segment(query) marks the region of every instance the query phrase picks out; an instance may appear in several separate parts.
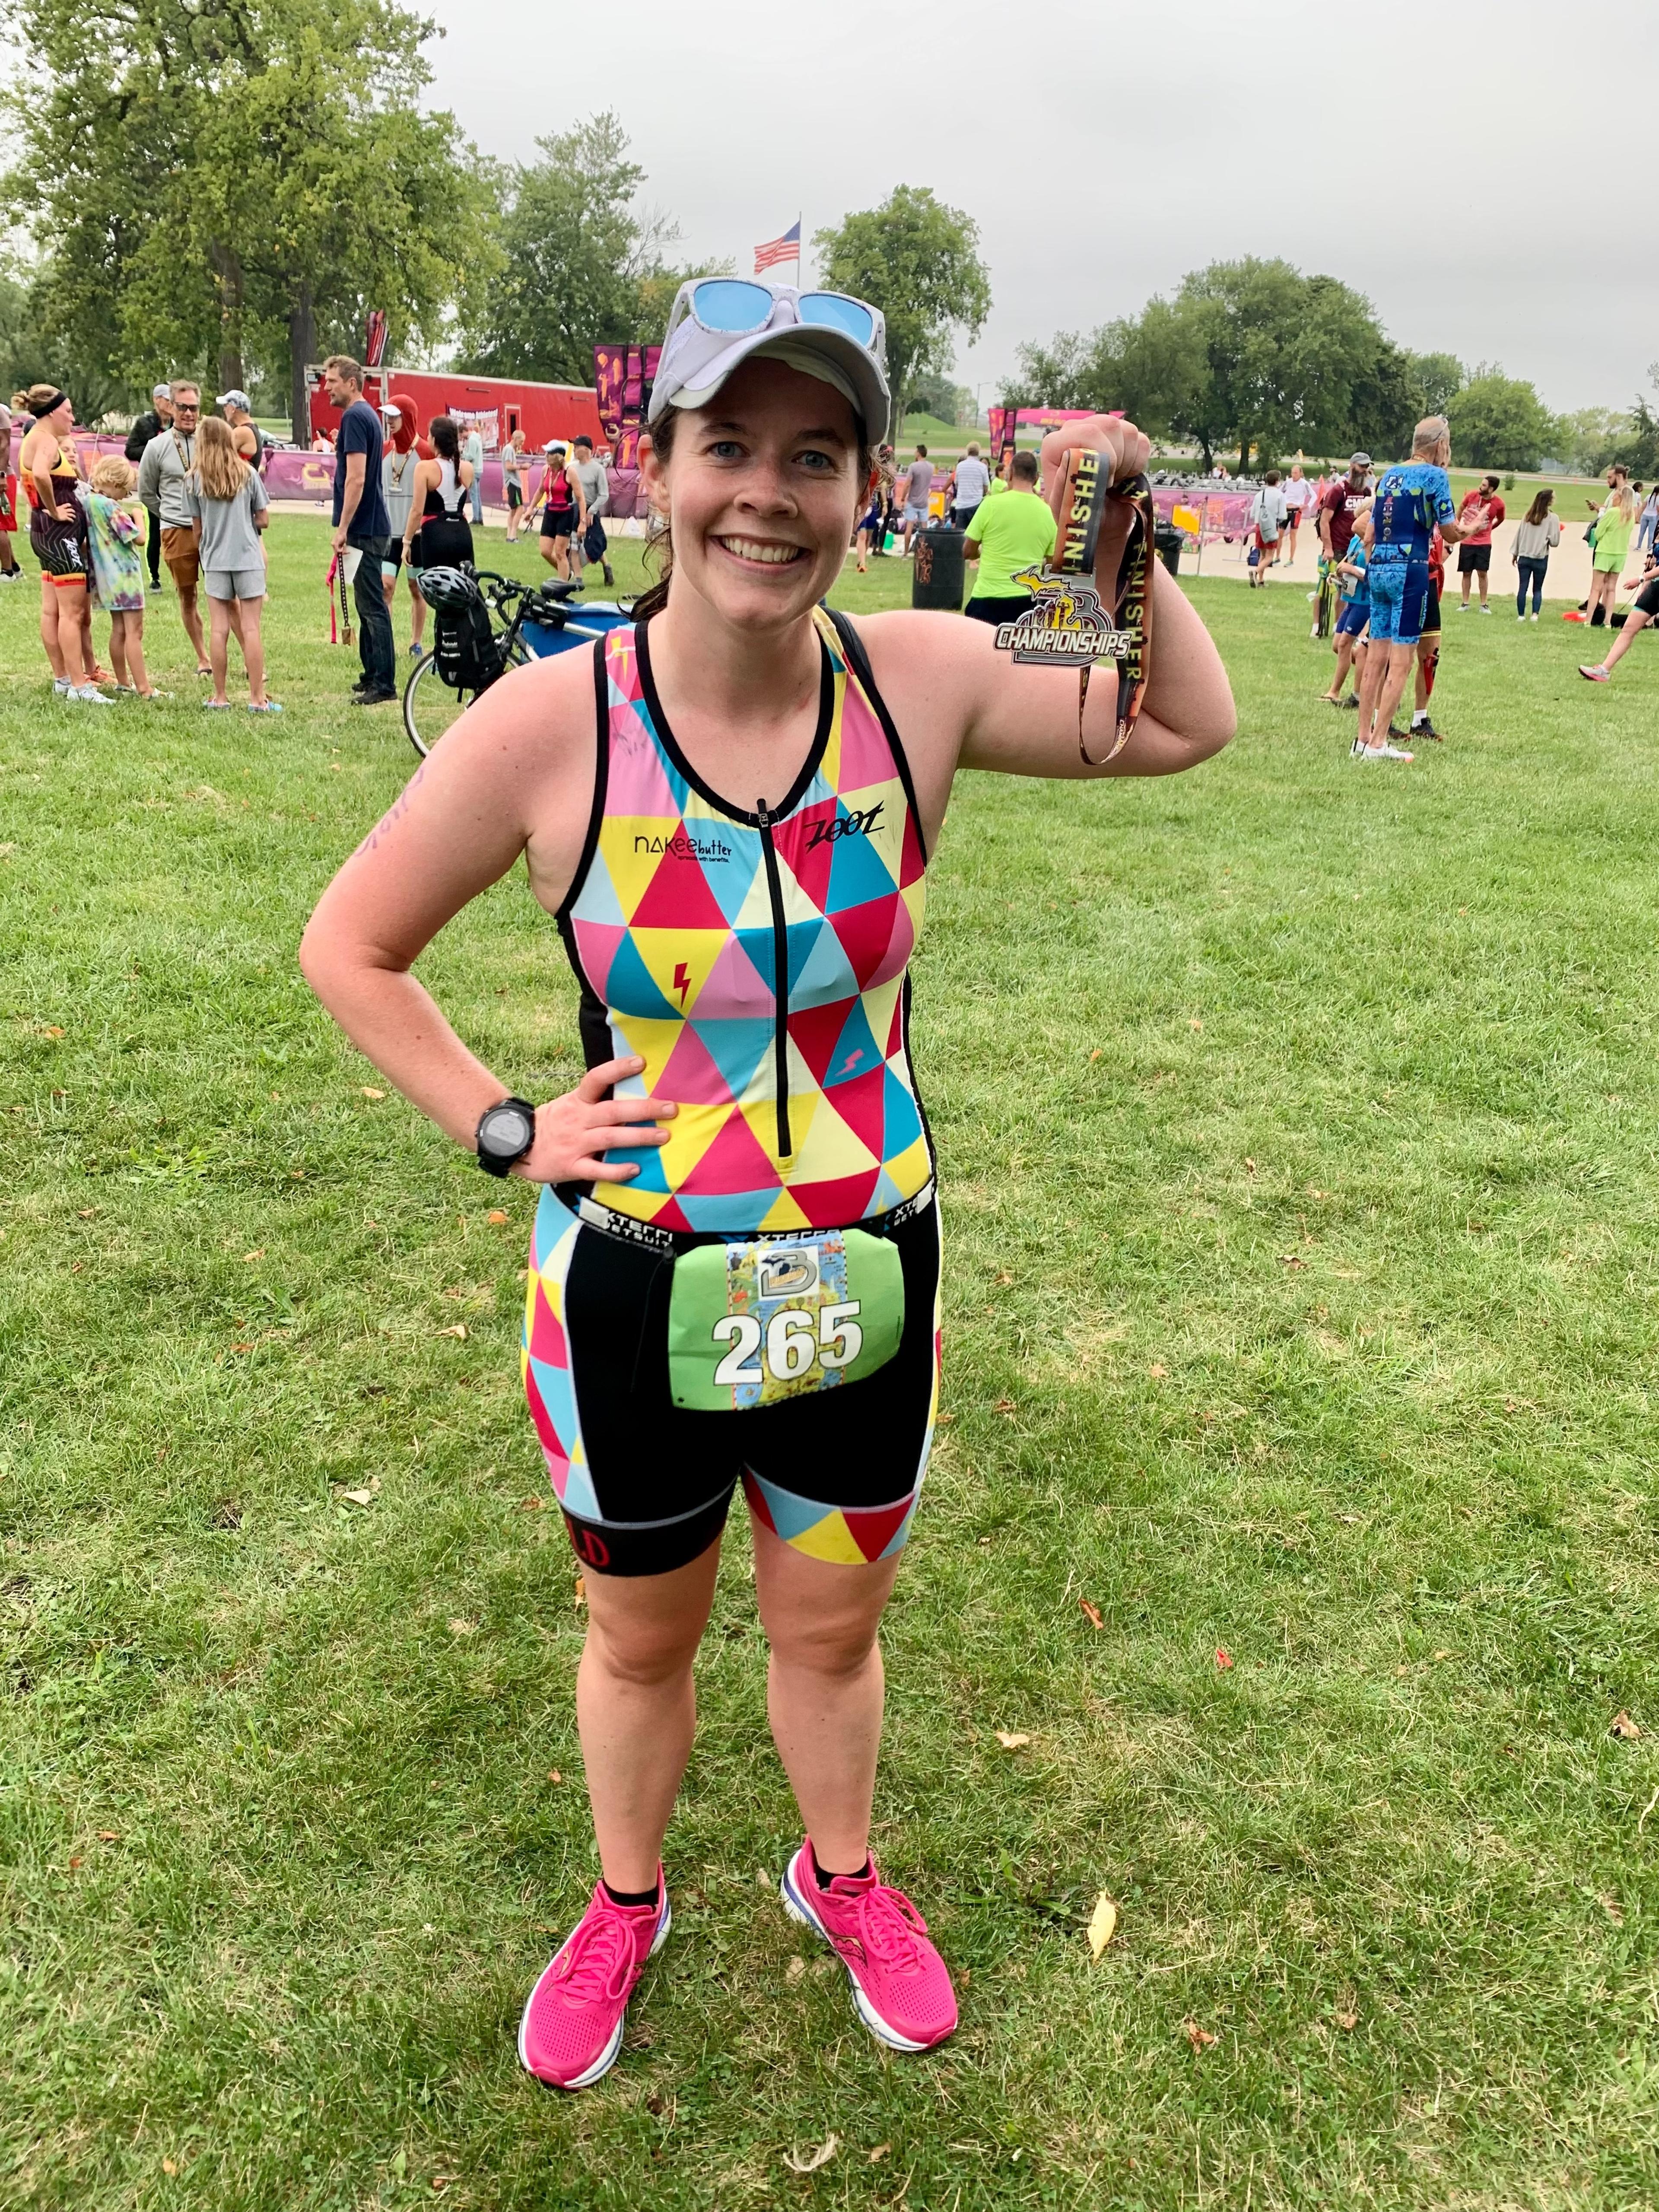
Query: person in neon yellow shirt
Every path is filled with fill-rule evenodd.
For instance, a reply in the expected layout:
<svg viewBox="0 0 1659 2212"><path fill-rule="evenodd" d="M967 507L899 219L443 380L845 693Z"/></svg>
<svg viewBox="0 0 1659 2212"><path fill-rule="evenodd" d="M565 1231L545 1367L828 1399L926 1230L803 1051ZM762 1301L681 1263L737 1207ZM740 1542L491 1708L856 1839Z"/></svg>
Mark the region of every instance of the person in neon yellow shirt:
<svg viewBox="0 0 1659 2212"><path fill-rule="evenodd" d="M1028 588L1013 581L1018 571L1047 562L1054 553L1057 532L1053 510L1037 494L1037 457L1030 452L1015 454L1007 495L994 501L988 497L976 510L965 532L964 557L978 564L979 574L964 612L973 618L994 624L1012 618L1032 597Z"/></svg>

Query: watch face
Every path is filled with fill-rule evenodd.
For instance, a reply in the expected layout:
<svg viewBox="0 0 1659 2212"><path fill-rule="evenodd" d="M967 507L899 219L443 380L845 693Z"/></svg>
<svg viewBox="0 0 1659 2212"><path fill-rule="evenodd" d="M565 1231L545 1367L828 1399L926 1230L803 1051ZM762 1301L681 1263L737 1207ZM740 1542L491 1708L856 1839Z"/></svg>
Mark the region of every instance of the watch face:
<svg viewBox="0 0 1659 2212"><path fill-rule="evenodd" d="M514 1156L528 1147L534 1130L526 1116L518 1108L502 1108L493 1112L487 1118L485 1132L490 1151L501 1156Z"/></svg>

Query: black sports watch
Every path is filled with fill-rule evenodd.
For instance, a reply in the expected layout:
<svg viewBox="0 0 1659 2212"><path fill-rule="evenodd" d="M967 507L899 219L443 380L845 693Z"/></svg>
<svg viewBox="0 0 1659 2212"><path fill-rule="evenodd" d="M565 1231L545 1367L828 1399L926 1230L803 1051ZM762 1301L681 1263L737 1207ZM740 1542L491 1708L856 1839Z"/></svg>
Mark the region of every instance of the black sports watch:
<svg viewBox="0 0 1659 2212"><path fill-rule="evenodd" d="M477 1125L476 1139L478 1164L488 1174L504 1178L514 1164L530 1150L536 1134L535 1106L517 1096L510 1096L484 1111Z"/></svg>

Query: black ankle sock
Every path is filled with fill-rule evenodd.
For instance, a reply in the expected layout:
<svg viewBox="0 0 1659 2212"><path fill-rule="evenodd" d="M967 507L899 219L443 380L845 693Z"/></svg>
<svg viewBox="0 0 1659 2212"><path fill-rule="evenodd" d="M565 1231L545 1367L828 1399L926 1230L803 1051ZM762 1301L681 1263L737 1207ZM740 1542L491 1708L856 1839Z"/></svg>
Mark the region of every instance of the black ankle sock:
<svg viewBox="0 0 1659 2212"><path fill-rule="evenodd" d="M660 1901L660 1883L654 1883L648 1890L640 1893L626 1893L617 1890L606 1881L603 1885L611 1901L618 1907L635 1908L655 1905Z"/></svg>
<svg viewBox="0 0 1659 2212"><path fill-rule="evenodd" d="M836 1873L826 1873L819 1864L815 1849L811 1855L816 1883L822 1889L827 1891L837 1877ZM861 1879L868 1876L872 1870L871 1858L867 1855L861 1867L848 1878Z"/></svg>

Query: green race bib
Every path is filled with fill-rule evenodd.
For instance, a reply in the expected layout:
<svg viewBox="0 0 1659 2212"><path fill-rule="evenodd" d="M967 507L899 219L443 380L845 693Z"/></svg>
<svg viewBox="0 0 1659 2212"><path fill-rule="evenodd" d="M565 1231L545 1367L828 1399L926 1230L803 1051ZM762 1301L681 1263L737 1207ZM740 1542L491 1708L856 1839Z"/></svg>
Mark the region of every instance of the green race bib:
<svg viewBox="0 0 1659 2212"><path fill-rule="evenodd" d="M894 1357L902 1334L906 1308L900 1254L892 1242L850 1227L799 1237L707 1244L682 1254L674 1263L668 1330L671 1391L675 1405L690 1410L741 1410L830 1389L874 1372Z"/></svg>

